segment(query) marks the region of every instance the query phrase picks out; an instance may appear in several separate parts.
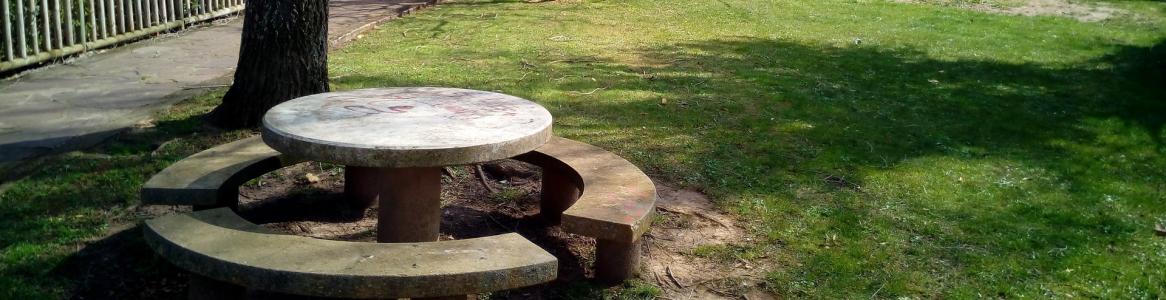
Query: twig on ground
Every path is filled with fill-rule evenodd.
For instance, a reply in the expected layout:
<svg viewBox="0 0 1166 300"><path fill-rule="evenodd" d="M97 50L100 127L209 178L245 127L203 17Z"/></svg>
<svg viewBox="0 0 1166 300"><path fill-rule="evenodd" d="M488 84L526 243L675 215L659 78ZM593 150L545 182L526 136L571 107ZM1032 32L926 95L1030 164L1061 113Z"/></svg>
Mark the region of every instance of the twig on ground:
<svg viewBox="0 0 1166 300"><path fill-rule="evenodd" d="M508 229L512 231L516 231L516 227L510 227L503 224L492 216L488 214L486 214L487 218L493 222L497 225L504 229Z"/></svg>
<svg viewBox="0 0 1166 300"><path fill-rule="evenodd" d="M491 193L495 193L496 191L488 182L484 171L481 165L476 165L476 168L477 174L482 185Z"/></svg>
<svg viewBox="0 0 1166 300"><path fill-rule="evenodd" d="M444 175L452 179L454 178L454 177L451 170L450 171L449 167L443 167L441 170Z"/></svg>
<svg viewBox="0 0 1166 300"><path fill-rule="evenodd" d="M877 290L872 294L870 298L875 300L878 294L885 286L886 282L883 282Z"/></svg>
<svg viewBox="0 0 1166 300"><path fill-rule="evenodd" d="M563 63L579 63L594 62L598 62L598 60L594 59L566 59L562 60L556 60L548 62L548 64L558 63L562 62Z"/></svg>
<svg viewBox="0 0 1166 300"><path fill-rule="evenodd" d="M686 288L674 275L671 271L670 269L671 268L666 266L666 274L669 279L679 288L683 289Z"/></svg>
<svg viewBox="0 0 1166 300"><path fill-rule="evenodd" d="M590 95L602 90L606 89L606 87L599 87L601 88L596 88L592 90L589 92L581 92L573 91L567 92L574 95Z"/></svg>
<svg viewBox="0 0 1166 300"><path fill-rule="evenodd" d="M710 220L726 228L732 228L732 226L718 219L711 216L706 213L698 211L694 211L690 213L682 211L671 209L660 206L658 206L657 209L668 212L673 213L689 215L693 215Z"/></svg>
<svg viewBox="0 0 1166 300"><path fill-rule="evenodd" d="M653 270L653 274L656 281L661 287L666 286L665 282L664 284L660 276L657 271Z"/></svg>
<svg viewBox="0 0 1166 300"><path fill-rule="evenodd" d="M709 287L707 290L725 297L735 298L737 295L722 291Z"/></svg>
<svg viewBox="0 0 1166 300"><path fill-rule="evenodd" d="M752 268L749 262L746 260L738 256L735 256L736 259L743 264L743 267L747 268L745 269L750 269Z"/></svg>
<svg viewBox="0 0 1166 300"><path fill-rule="evenodd" d="M197 89L216 88L225 87L229 87L232 85L230 84L221 84L219 85L211 85L191 86L183 87L183 90Z"/></svg>

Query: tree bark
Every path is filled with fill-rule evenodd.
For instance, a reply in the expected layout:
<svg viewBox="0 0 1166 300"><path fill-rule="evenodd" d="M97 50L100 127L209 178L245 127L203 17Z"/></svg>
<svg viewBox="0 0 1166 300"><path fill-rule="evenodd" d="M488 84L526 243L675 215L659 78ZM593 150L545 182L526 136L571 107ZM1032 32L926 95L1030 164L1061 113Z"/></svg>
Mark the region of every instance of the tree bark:
<svg viewBox="0 0 1166 300"><path fill-rule="evenodd" d="M299 97L328 91L327 74L327 30L328 0L247 0L245 9L240 54L232 86L224 96L222 103L207 116L210 122L222 128L241 128L258 127L266 111L277 104Z"/></svg>

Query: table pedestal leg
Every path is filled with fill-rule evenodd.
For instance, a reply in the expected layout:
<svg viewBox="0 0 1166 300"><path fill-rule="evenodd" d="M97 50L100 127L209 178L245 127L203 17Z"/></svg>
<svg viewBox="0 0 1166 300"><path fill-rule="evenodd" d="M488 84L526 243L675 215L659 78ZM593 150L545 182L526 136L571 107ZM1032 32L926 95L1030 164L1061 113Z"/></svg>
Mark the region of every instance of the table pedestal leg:
<svg viewBox="0 0 1166 300"><path fill-rule="evenodd" d="M385 243L428 242L438 240L441 217L441 167L423 167L421 168L376 168L379 189L379 201L377 233L377 241Z"/></svg>

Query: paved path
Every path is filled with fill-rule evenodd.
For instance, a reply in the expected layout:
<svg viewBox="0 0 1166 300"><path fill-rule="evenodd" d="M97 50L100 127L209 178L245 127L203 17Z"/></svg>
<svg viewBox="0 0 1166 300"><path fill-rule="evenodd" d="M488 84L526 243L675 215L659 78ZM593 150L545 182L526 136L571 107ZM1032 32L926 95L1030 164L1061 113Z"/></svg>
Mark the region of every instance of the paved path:
<svg viewBox="0 0 1166 300"><path fill-rule="evenodd" d="M155 112L181 100L204 91L200 86L229 83L229 76L236 64L242 24L241 18L228 18L209 26L147 40L30 72L20 77L0 82L0 167L35 157L90 147L130 126L148 119ZM424 0L330 0L329 39L337 46L353 39L376 23L385 21L432 2Z"/></svg>

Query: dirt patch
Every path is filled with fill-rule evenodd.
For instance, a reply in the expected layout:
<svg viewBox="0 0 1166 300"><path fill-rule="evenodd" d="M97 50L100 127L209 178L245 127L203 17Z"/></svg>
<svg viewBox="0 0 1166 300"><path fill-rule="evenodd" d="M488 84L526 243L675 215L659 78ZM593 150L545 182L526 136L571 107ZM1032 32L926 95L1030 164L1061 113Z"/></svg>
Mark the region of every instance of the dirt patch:
<svg viewBox="0 0 1166 300"><path fill-rule="evenodd" d="M663 296L674 299L767 299L774 298L764 291L764 273L774 264L767 256L749 260L735 254L733 250L749 246L753 241L747 231L732 217L719 211L706 196L696 191L677 189L667 185L657 184L659 199L657 205L659 216L652 229L645 237L646 247L644 262L645 271L640 275L648 281L655 283L665 291Z"/></svg>
<svg viewBox="0 0 1166 300"><path fill-rule="evenodd" d="M1068 0L1019 0L1016 5L1000 5L992 3L956 4L958 6L979 11L1001 14L1029 16L1059 16L1071 18L1084 22L1098 22L1129 14L1129 12L1104 3L1086 4L1075 3ZM911 0L897 0L897 2L912 3L930 3L935 1Z"/></svg>

